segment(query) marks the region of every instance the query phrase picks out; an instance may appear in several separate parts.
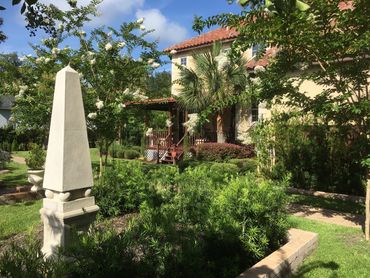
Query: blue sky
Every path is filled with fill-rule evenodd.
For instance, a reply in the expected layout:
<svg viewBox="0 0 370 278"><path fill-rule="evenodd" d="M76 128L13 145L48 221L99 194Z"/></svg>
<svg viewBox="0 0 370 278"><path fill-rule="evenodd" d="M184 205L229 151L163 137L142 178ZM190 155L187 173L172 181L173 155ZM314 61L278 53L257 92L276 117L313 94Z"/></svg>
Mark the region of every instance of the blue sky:
<svg viewBox="0 0 370 278"><path fill-rule="evenodd" d="M159 39L159 48L162 49L176 43L193 36L197 35L191 28L194 15L200 15L205 17L226 12L240 12L240 7L236 4L229 5L226 0L105 0L99 6L99 10L102 15L98 18L93 19L91 23L86 27L87 31L92 28L104 25L116 27L122 22L134 20L141 17L145 18L144 26L148 29L157 29L154 33L150 34L151 39ZM32 53L28 42L34 43L46 37L41 31L35 38L30 38L25 26L23 17L19 14L20 6L11 7L10 4L11 0L3 1L8 10L0 11L0 16L4 18L3 30L9 38L5 42L0 44L0 52L6 53L15 51L20 55ZM65 0L38 0L44 3L52 3L62 8L68 7ZM78 4L86 4L90 0L78 0Z"/></svg>

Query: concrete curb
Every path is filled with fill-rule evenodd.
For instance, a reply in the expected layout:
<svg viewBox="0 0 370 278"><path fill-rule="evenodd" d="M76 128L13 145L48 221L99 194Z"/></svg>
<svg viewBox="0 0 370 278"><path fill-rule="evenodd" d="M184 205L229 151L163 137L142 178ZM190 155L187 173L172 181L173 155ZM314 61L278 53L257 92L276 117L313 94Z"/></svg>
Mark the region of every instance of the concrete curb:
<svg viewBox="0 0 370 278"><path fill-rule="evenodd" d="M290 274L296 272L306 257L307 257L315 250L318 245L318 234L297 229L291 228L293 229L289 229L289 241L283 246L238 276L237 278L269 278L286 277Z"/></svg>

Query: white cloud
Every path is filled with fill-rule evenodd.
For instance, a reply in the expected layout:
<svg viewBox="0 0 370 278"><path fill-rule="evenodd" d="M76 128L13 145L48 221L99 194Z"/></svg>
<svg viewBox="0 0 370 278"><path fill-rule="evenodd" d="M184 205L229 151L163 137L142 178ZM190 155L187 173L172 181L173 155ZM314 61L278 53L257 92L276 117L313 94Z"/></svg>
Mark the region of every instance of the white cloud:
<svg viewBox="0 0 370 278"><path fill-rule="evenodd" d="M163 43L174 43L179 42L183 40L187 37L187 29L177 23L172 21L167 18L157 9L153 9L143 10L139 9L136 13L136 18L145 18L144 24L147 30L155 29L155 31L149 34L152 38L159 39Z"/></svg>
<svg viewBox="0 0 370 278"><path fill-rule="evenodd" d="M117 20L120 16L129 14L133 12L133 10L140 8L144 5L145 0L105 0L100 4L98 6L98 10L101 16L95 18L87 25L93 26L102 25L110 23ZM66 0L40 0L40 2L47 4L53 4L62 10L66 10L70 8L70 7ZM78 0L77 3L78 6L83 6L88 4L91 0Z"/></svg>

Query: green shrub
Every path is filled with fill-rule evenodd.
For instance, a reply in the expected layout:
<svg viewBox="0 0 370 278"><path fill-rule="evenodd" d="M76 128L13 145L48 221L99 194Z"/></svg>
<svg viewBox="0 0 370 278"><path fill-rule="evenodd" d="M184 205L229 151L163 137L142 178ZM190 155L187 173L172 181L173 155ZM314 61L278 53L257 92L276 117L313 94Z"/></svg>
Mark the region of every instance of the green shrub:
<svg viewBox="0 0 370 278"><path fill-rule="evenodd" d="M128 149L124 151L124 158L127 159L136 159L140 157L140 153L136 151L131 149Z"/></svg>
<svg viewBox="0 0 370 278"><path fill-rule="evenodd" d="M140 206L140 213L135 216L125 230L120 234L107 228L109 225L90 228L88 232L79 236L75 244L60 254L73 260L65 260L61 255L45 262L40 250L40 244L26 247L14 246L6 253L0 255L0 276L10 277L19 276L20 269L33 277L116 277L120 276L137 277L171 277L175 274L179 277L234 277L285 242L287 229L287 215L285 211L286 200L285 191L286 182L276 182L263 180L251 174L244 177L230 178L229 182L221 184L211 178L209 167L201 166L187 169L180 175L175 167L150 168L145 176L143 164L136 161L126 161L113 164L112 169L107 170L102 183L95 186L94 192L101 210L108 215L115 215L108 209L114 207L123 212ZM159 192L162 198L160 202L153 202L153 198ZM161 185L160 191L155 185Z"/></svg>
<svg viewBox="0 0 370 278"><path fill-rule="evenodd" d="M33 145L32 143L31 148L26 158L26 163L29 169L42 169L45 163L46 154L45 152L40 145L34 144Z"/></svg>
<svg viewBox="0 0 370 278"><path fill-rule="evenodd" d="M225 178L234 177L238 176L239 169L236 165L229 163L212 163L210 169L210 178L217 182L221 183Z"/></svg>
<svg viewBox="0 0 370 278"><path fill-rule="evenodd" d="M142 163L137 161L128 162L115 162L111 168L107 168L97 185L93 186L94 195L100 208L100 213L104 216L113 216L122 214L128 212L137 211L140 205L147 197L149 185L148 180L143 171Z"/></svg>
<svg viewBox="0 0 370 278"><path fill-rule="evenodd" d="M242 146L233 144L223 143L204 143L197 146L197 159L202 160L215 161L219 161L221 162L228 159L237 158L246 158L254 156L254 150L253 146Z"/></svg>
<svg viewBox="0 0 370 278"><path fill-rule="evenodd" d="M136 151L140 153L141 153L142 149L141 146L132 146L131 149Z"/></svg>
<svg viewBox="0 0 370 278"><path fill-rule="evenodd" d="M11 157L10 153L2 150L0 150L0 170L5 168L6 164L6 163L10 162Z"/></svg>
<svg viewBox="0 0 370 278"><path fill-rule="evenodd" d="M123 158L124 150L123 146L119 144L113 143L109 148L108 152L111 157L116 158Z"/></svg>
<svg viewBox="0 0 370 278"><path fill-rule="evenodd" d="M239 172L242 174L244 174L250 172L256 172L257 168L257 160L252 158L248 158L244 159L230 159L228 162L232 164L234 164L239 168Z"/></svg>
<svg viewBox="0 0 370 278"><path fill-rule="evenodd" d="M253 131L254 142L257 142L259 168L264 175L269 178L278 178L290 173L292 186L299 188L356 195L365 195L367 168L359 162L367 156L369 147L369 141L355 130L352 124L335 126L326 124L322 121L287 114L277 115L269 122L263 122L256 126ZM275 153L275 159L270 155Z"/></svg>
<svg viewBox="0 0 370 278"><path fill-rule="evenodd" d="M212 203L210 221L212 224L212 230L217 234L228 230L232 234L237 234L244 249L248 252L250 260L259 260L267 254L276 249L285 242L287 233L287 216L286 211L287 197L285 193L285 189L288 184L287 179L280 183L259 179L253 174L248 175L231 180L229 184L224 187Z"/></svg>

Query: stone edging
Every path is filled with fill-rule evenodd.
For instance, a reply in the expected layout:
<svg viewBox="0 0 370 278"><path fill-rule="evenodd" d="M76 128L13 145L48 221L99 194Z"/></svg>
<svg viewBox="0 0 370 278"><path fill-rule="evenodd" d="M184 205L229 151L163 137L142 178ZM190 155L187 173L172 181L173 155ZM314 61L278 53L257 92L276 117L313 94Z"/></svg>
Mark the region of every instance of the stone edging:
<svg viewBox="0 0 370 278"><path fill-rule="evenodd" d="M283 246L238 276L237 278L270 278L285 277L292 273L296 272L303 261L307 257L315 250L318 245L318 234L297 229L291 228L289 231L289 241Z"/></svg>
<svg viewBox="0 0 370 278"><path fill-rule="evenodd" d="M43 191L37 192L38 193L27 191L29 192L22 192L12 193L8 194L0 195L0 205L5 205L14 204L19 202L30 201L41 199L43 198Z"/></svg>
<svg viewBox="0 0 370 278"><path fill-rule="evenodd" d="M360 196L341 194L337 193L332 193L320 191L312 191L308 190L289 187L287 190L288 193L294 193L304 195L315 196L324 198L342 200L346 201L350 201L358 203L363 203L365 202L365 198Z"/></svg>

